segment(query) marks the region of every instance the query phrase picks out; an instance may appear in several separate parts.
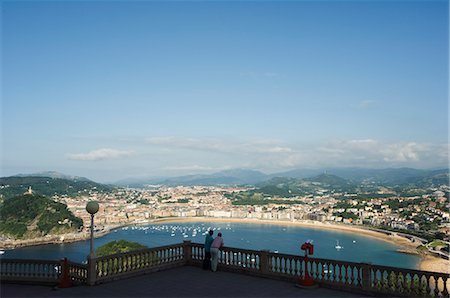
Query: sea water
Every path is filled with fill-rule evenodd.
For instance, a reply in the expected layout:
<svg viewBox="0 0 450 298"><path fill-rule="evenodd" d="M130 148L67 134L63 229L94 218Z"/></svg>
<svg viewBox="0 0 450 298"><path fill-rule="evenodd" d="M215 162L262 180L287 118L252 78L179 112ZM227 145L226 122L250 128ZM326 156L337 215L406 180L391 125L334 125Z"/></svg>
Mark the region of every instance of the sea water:
<svg viewBox="0 0 450 298"><path fill-rule="evenodd" d="M258 250L269 250L274 252L298 255L304 255L299 246L307 240L312 240L315 247L313 257L354 262L361 262L413 269L418 269L420 258L415 255L404 254L397 251L401 247L389 242L366 236L353 233L307 227L263 224L226 222L190 222L188 223L164 223L124 227L117 229L102 237L95 239L94 244L95 248L114 240L123 239L140 243L149 247L154 247L180 243L184 240L200 243L204 243L205 235L209 229L214 230L214 237L221 231L226 246L238 248ZM43 259L50 259L54 260L66 257L70 260L78 262L85 261L89 251L89 241L80 241L72 243L52 244L19 248L5 251L0 258Z"/></svg>

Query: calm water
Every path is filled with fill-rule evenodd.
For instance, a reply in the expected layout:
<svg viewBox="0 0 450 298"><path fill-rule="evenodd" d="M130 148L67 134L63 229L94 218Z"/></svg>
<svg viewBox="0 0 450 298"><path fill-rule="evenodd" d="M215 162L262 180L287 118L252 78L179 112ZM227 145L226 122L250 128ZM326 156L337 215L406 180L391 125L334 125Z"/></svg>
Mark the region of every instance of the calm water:
<svg viewBox="0 0 450 298"><path fill-rule="evenodd" d="M180 243L184 240L189 240L203 244L206 231L210 228L215 229L214 237L220 231L223 235L225 246L258 250L267 249L289 254L303 255L303 251L299 250L300 245L308 239L312 239L315 246L315 252L314 257L357 262L370 262L374 264L416 269L419 261L419 257L396 252L399 247L389 243L372 238L350 233L346 233L333 230L325 230L310 228L262 224L195 222L197 223L173 223L155 224L122 228L100 238L95 239L95 248L114 240L124 239L137 242L152 247ZM79 262L85 260L89 250L89 240L65 244L53 244L7 250L1 257L8 258L57 259L67 257L71 260ZM343 248L339 250L335 248L338 242Z"/></svg>

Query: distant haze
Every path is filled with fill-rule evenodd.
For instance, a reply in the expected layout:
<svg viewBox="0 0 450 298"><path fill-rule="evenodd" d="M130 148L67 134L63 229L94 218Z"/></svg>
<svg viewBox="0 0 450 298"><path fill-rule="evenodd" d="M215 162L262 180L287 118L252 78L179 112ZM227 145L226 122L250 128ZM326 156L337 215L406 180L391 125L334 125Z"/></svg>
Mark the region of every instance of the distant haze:
<svg viewBox="0 0 450 298"><path fill-rule="evenodd" d="M168 177L212 173L234 169L258 170L268 174L296 169L314 169L352 167L375 168L403 167L422 168L448 168L448 99L449 1L192 1L3 1L2 6L2 74L0 176L39 172L50 170L107 182L127 178Z"/></svg>

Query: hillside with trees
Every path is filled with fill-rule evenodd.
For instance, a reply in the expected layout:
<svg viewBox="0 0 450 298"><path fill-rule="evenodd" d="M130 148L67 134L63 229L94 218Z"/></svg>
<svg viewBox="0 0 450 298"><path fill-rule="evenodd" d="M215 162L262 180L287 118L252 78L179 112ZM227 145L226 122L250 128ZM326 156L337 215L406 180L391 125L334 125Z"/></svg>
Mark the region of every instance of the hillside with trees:
<svg viewBox="0 0 450 298"><path fill-rule="evenodd" d="M65 204L57 202L45 197L37 195L23 195L4 200L0 206L0 233L5 236L17 239L26 239L44 236L50 234L60 234L78 231L84 224L80 218L74 216L67 208Z"/></svg>
<svg viewBox="0 0 450 298"><path fill-rule="evenodd" d="M131 251L143 249L147 248L148 247L139 243L125 240L115 240L117 241L112 241L97 248L95 252L96 256L100 257L103 256L111 255L112 254L123 253Z"/></svg>
<svg viewBox="0 0 450 298"><path fill-rule="evenodd" d="M50 197L54 195L60 195L75 196L84 194L88 194L92 191L105 192L113 191L113 187L94 182L85 178L76 178L72 179L35 176L27 176L23 177L19 176L13 176L9 177L4 177L0 178L0 198L7 199L18 196L23 195L30 186L35 194Z"/></svg>

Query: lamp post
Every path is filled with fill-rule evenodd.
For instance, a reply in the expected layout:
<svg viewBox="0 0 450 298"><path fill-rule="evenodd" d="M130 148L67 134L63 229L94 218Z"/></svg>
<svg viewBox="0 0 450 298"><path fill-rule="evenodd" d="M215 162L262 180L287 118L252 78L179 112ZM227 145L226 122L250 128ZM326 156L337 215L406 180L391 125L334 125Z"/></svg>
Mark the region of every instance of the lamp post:
<svg viewBox="0 0 450 298"><path fill-rule="evenodd" d="M86 208L87 212L90 213L91 217L90 239L90 249L89 258L91 258L95 257L93 241L94 237L94 217L95 213L97 213L99 209L99 205L98 202L94 201L91 201L87 203Z"/></svg>

